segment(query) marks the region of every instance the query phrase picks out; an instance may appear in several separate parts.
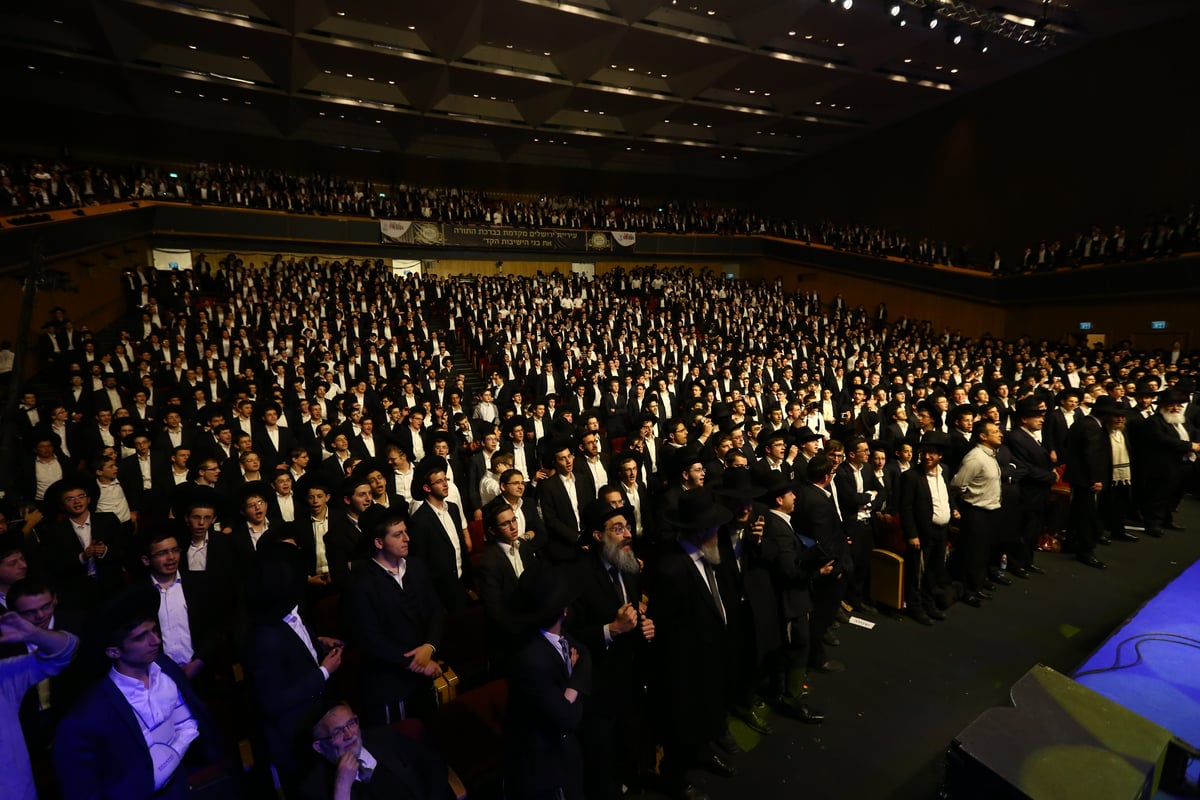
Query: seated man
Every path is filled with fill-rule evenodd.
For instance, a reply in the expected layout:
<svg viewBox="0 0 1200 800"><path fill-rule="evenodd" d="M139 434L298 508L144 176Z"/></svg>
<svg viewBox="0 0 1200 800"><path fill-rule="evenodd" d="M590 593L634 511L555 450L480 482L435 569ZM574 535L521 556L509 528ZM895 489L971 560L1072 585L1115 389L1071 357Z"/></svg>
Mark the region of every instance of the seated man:
<svg viewBox="0 0 1200 800"><path fill-rule="evenodd" d="M122 593L98 615L95 626L106 656L112 663L108 675L96 682L62 722L54 745L55 767L63 797L187 797L189 790L183 759L209 764L221 756L215 727L182 671L163 651L158 625L158 595L150 586L140 586Z"/></svg>
<svg viewBox="0 0 1200 800"><path fill-rule="evenodd" d="M302 800L386 798L390 800L443 800L448 797L448 771L445 764L434 752L406 738L391 727L383 726L361 731L358 718L349 706L339 704L329 709L314 726L312 732L312 747L321 757L308 773L299 790Z"/></svg>

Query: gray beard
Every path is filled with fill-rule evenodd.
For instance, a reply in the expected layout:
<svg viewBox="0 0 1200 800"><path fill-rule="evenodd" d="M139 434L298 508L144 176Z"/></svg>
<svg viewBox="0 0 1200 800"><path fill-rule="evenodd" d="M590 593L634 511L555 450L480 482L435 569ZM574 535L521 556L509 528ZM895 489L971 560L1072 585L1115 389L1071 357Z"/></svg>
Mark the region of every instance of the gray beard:
<svg viewBox="0 0 1200 800"><path fill-rule="evenodd" d="M614 566L624 575L632 576L639 574L640 568L637 558L633 551L624 549L621 543L617 543L605 540L602 551L602 555L605 561Z"/></svg>
<svg viewBox="0 0 1200 800"><path fill-rule="evenodd" d="M697 545L705 561L714 566L721 564L721 558L719 550L718 539L714 536L704 543Z"/></svg>

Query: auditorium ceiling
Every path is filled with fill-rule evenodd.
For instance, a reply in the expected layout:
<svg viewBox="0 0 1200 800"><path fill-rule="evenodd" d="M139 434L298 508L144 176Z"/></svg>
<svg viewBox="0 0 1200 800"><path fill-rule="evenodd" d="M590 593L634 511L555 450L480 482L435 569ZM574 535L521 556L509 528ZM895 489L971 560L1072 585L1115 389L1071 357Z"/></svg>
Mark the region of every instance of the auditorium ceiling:
<svg viewBox="0 0 1200 800"><path fill-rule="evenodd" d="M958 0L470 0L195 0L44 0L4 3L0 11L1 58L10 103L193 126L232 133L417 156L598 169L745 176L783 168L1086 46L1196 9L1195 0L1000 0L1004 4Z"/></svg>

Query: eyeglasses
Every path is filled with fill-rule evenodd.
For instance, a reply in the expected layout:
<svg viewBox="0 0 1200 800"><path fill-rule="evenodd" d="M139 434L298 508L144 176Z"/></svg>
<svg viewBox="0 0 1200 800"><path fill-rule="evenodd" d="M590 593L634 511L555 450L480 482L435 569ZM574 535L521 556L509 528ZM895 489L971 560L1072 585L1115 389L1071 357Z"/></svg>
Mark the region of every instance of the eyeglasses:
<svg viewBox="0 0 1200 800"><path fill-rule="evenodd" d="M329 736L317 739L318 742L326 742L341 738L346 732L358 730L359 724L359 718L356 716L350 718L347 722L342 725L332 729Z"/></svg>
<svg viewBox="0 0 1200 800"><path fill-rule="evenodd" d="M73 502L78 501L89 500L88 495L84 494L78 495L63 496L62 499L65 502Z"/></svg>
<svg viewBox="0 0 1200 800"><path fill-rule="evenodd" d="M516 480L512 480L504 483L505 485L514 486L524 485L526 482L523 480L520 479Z"/></svg>
<svg viewBox="0 0 1200 800"><path fill-rule="evenodd" d="M607 528L607 532L617 534L624 534L632 531L632 527L625 523L618 523Z"/></svg>
<svg viewBox="0 0 1200 800"><path fill-rule="evenodd" d="M506 520L497 520L494 525L498 528L518 527L518 520L514 517Z"/></svg>
<svg viewBox="0 0 1200 800"><path fill-rule="evenodd" d="M181 552L181 548L177 546L175 547L160 550L150 553L150 557L157 558L165 557L171 555L179 555Z"/></svg>

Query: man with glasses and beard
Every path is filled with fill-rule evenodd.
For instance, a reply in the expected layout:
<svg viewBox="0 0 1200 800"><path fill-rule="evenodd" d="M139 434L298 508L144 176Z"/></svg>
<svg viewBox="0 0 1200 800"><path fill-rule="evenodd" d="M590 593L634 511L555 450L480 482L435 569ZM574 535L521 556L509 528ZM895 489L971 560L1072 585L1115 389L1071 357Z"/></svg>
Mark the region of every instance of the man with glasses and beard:
<svg viewBox="0 0 1200 800"><path fill-rule="evenodd" d="M585 792L589 798L620 798L620 784L632 785L636 773L637 709L642 705L643 675L648 671L637 666L645 656L644 643L654 640L654 625L642 603L640 564L633 550L634 510L627 505L617 507L598 499L584 508L584 528L593 542L587 554L577 562L576 577L579 593L567 619L567 630L585 644L593 659L593 693L585 710L580 735L584 758Z"/></svg>
<svg viewBox="0 0 1200 800"><path fill-rule="evenodd" d="M437 755L387 725L361 730L358 718L349 706L341 704L331 707L312 728L312 748L319 756L300 785L298 793L301 800L339 800L381 798L392 800L444 800L447 796L447 768Z"/></svg>

